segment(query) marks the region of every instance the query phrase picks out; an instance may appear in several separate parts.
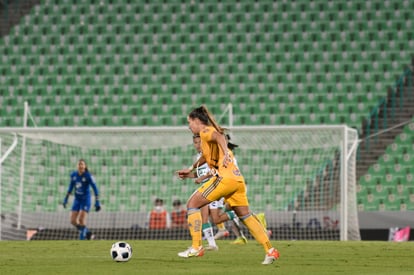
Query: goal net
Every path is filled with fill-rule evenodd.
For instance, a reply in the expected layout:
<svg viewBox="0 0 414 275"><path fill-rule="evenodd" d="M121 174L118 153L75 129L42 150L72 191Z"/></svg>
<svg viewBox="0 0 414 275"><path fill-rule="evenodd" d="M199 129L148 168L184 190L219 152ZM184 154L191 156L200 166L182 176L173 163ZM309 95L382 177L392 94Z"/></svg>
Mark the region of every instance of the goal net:
<svg viewBox="0 0 414 275"><path fill-rule="evenodd" d="M92 207L87 220L87 225L98 239L189 239L188 230L171 228L154 230L148 228L148 213L153 209L155 198L161 198L167 211L172 211L173 201L178 199L184 203L197 186L190 180L180 180L173 175L175 170L187 167L194 161L196 151L192 144L192 134L185 127L91 128L0 128L0 239L78 239L78 232L70 223L70 207L73 199L71 195L67 209L63 208L62 203L68 188L70 172L76 170L78 159L84 159L95 178L100 192L101 211L96 213ZM356 131L344 126L293 126L288 127L232 127L230 133L232 142L240 146L234 151L239 165L246 180L250 207L256 213L265 212L268 229L273 232L272 239L340 240L360 240L356 204L355 159L358 140Z"/></svg>

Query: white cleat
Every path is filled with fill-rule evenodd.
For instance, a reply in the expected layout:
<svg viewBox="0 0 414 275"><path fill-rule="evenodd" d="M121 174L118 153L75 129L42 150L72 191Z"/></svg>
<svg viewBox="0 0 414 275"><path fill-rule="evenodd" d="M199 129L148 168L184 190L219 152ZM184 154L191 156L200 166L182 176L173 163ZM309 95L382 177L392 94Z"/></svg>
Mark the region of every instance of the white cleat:
<svg viewBox="0 0 414 275"><path fill-rule="evenodd" d="M280 254L275 248L272 248L266 253L264 261L262 263L263 265L267 265L271 264L276 260L279 258Z"/></svg>
<svg viewBox="0 0 414 275"><path fill-rule="evenodd" d="M229 231L225 230L220 230L215 234L214 239L220 239L224 237L228 237L230 235Z"/></svg>
<svg viewBox="0 0 414 275"><path fill-rule="evenodd" d="M209 245L210 246L205 247L205 250L210 251L218 251L219 249L220 248L216 245L217 246L213 246Z"/></svg>
<svg viewBox="0 0 414 275"><path fill-rule="evenodd" d="M195 257L200 257L204 255L204 249L201 245L198 250L191 247L190 247L186 250L182 252L179 252L178 255L180 257L186 258Z"/></svg>

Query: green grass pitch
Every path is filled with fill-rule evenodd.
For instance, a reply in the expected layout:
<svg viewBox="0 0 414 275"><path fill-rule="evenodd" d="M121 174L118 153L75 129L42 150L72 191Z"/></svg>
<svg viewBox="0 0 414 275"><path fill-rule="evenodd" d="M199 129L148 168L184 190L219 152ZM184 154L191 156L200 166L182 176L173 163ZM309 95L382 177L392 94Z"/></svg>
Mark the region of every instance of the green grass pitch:
<svg viewBox="0 0 414 275"><path fill-rule="evenodd" d="M100 240L98 241L0 241L0 272L5 275L28 274L163 274L231 274L244 275L253 274L257 275L268 274L299 274L303 275L316 274L414 274L414 243L370 242L308 241L273 241L281 253L281 258L273 264L268 266L261 265L264 255L263 248L252 240L246 245L231 245L228 240L218 240L219 251L207 251L203 257L186 259L177 257L177 253L190 245L189 241L162 241L126 240L133 247L133 257L129 262L119 263L112 261L109 251L111 246L115 241Z"/></svg>

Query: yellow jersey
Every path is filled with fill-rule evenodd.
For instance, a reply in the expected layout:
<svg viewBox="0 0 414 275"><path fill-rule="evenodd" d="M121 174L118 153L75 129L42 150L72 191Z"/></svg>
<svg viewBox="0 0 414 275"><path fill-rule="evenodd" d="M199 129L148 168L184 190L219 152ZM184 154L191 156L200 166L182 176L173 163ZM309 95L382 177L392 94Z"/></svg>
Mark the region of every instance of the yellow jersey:
<svg viewBox="0 0 414 275"><path fill-rule="evenodd" d="M218 131L214 127L210 126L206 126L200 133L201 145L201 150L202 154L210 168L211 169L216 169L221 177L232 178L236 180L242 180L243 177L238 167L236 162L232 151L228 150L230 157L232 161L225 167L223 165L224 157L224 153L221 149L217 142L212 140L213 133Z"/></svg>

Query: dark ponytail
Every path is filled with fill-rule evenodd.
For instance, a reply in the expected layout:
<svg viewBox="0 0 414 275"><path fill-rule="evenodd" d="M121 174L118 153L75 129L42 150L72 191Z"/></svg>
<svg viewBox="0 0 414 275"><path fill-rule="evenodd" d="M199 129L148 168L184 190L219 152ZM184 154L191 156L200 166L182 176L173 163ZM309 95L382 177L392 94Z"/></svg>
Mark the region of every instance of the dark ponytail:
<svg viewBox="0 0 414 275"><path fill-rule="evenodd" d="M231 139L229 134L226 134L225 136L227 141L227 145L228 149L230 149L232 152L235 148L239 147L238 145L230 142L230 138Z"/></svg>
<svg viewBox="0 0 414 275"><path fill-rule="evenodd" d="M216 121L211 113L210 113L205 105L200 106L200 107L193 109L188 116L189 118L193 119L198 118L202 123L206 125L213 126L219 133L223 134L225 129L221 127Z"/></svg>

